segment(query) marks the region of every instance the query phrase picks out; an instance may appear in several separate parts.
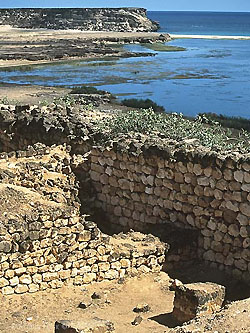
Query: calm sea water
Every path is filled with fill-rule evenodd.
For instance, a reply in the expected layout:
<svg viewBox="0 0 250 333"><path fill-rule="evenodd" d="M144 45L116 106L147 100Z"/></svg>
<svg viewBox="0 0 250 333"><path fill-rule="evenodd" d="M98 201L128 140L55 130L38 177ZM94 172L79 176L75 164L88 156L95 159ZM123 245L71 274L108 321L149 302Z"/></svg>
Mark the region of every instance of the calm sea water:
<svg viewBox="0 0 250 333"><path fill-rule="evenodd" d="M160 31L167 32L175 34L180 34L223 35L238 35L243 36L250 35L250 13L238 13L208 12L152 12L148 11L148 16L152 19L159 22L161 26Z"/></svg>
<svg viewBox="0 0 250 333"><path fill-rule="evenodd" d="M167 111L181 112L186 115L194 116L201 112L211 112L233 116L240 116L250 118L250 40L212 40L190 39L180 39L170 42L170 45L186 47L186 51L180 52L160 52L154 57L145 57L115 60L83 61L71 62L63 64L37 66L14 71L0 71L0 81L11 83L49 85L78 85L83 84L94 85L118 95L119 98L150 98L159 104L165 106ZM237 35L250 35L250 13L227 13L173 12L149 12L149 16L153 19L160 22L162 31L179 34ZM132 51L149 52L146 48L139 45L129 45L125 47Z"/></svg>

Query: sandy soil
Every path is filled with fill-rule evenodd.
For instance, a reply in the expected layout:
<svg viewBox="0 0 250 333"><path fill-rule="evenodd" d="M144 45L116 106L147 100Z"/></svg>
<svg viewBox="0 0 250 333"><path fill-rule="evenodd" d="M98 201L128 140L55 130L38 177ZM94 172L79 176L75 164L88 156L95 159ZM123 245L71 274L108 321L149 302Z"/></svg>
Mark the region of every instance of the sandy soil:
<svg viewBox="0 0 250 333"><path fill-rule="evenodd" d="M108 320L113 322L116 330L115 331L121 333L159 333L168 332L167 328L156 321L158 316L172 311L173 303L173 292L168 291L168 275L162 273L158 274L147 275L140 278L129 278L122 285L115 282L107 282L95 283L86 287L80 286L79 287L67 286L57 290L49 290L32 294L16 295L9 297L0 296L2 306L0 310L0 333L6 333L14 332L17 333L50 333L54 332L54 325L56 320L89 320L94 317ZM143 320L141 324L135 327L131 323L137 315L133 310L139 303L147 303L151 309L148 313L142 314ZM101 300L91 300L91 296L94 292L101 294ZM81 301L87 304L92 303L87 309L82 309L78 307Z"/></svg>
<svg viewBox="0 0 250 333"><path fill-rule="evenodd" d="M0 100L6 98L13 103L18 102L24 104L37 104L44 100L50 102L52 102L54 98L57 98L66 95L71 90L66 88L54 87L33 86L29 85L13 85L0 85Z"/></svg>

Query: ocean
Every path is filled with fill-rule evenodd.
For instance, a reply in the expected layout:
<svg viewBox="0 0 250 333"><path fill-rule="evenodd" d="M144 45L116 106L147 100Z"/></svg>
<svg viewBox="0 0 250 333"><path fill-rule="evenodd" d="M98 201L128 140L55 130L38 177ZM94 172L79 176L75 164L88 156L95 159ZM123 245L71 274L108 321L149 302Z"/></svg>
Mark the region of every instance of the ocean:
<svg viewBox="0 0 250 333"><path fill-rule="evenodd" d="M0 71L1 82L10 83L48 85L93 85L111 92L121 99L126 98L150 98L160 105L164 106L167 111L182 113L188 116L195 116L199 113L206 112L250 118L250 40L176 39L167 44L169 45L185 47L186 51L172 52L154 52L156 57L145 57L113 60L77 61L60 64L37 66L20 70L6 71ZM162 32L168 32L173 34L241 36L250 36L250 13L174 12L148 12L149 17L160 23ZM127 45L126 48L131 51L149 52L147 48L140 45Z"/></svg>
<svg viewBox="0 0 250 333"><path fill-rule="evenodd" d="M230 12L181 12L165 12L149 11L148 16L153 20L159 22L161 26L159 31L175 34L205 35L209 35L242 36L250 36L250 13L246 12L236 12L238 13Z"/></svg>

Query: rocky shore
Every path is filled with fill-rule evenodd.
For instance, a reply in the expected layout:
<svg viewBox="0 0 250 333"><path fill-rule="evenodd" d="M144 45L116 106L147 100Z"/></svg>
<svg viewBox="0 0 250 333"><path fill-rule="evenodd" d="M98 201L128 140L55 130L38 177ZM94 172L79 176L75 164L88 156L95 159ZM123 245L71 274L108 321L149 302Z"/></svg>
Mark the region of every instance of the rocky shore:
<svg viewBox="0 0 250 333"><path fill-rule="evenodd" d="M0 67L5 67L59 61L73 59L111 57L131 57L153 55L152 53L129 52L122 48L123 44L138 43L146 43L166 42L170 40L169 34L151 33L93 32L86 32L71 30L46 30L38 29L32 30L15 29L8 26L0 26L0 32L2 32L0 39Z"/></svg>

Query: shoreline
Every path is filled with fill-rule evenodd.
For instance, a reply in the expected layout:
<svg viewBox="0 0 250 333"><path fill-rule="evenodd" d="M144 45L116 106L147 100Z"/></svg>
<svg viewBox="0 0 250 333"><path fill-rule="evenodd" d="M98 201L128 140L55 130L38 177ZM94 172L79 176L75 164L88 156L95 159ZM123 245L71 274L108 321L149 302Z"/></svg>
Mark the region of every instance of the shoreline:
<svg viewBox="0 0 250 333"><path fill-rule="evenodd" d="M155 32L120 32L65 30L35 29L29 29L13 28L9 26L0 25L0 40L1 44L0 55L0 68L10 68L22 66L49 64L78 60L87 60L105 57L126 57L135 56L135 54L122 49L123 44L138 43L147 43L166 42L170 40L169 35Z"/></svg>
<svg viewBox="0 0 250 333"><path fill-rule="evenodd" d="M228 40L250 40L250 36L232 36L214 35L192 35L180 34L182 35L176 34L169 34L171 38L176 39L214 39L223 40L221 39Z"/></svg>

